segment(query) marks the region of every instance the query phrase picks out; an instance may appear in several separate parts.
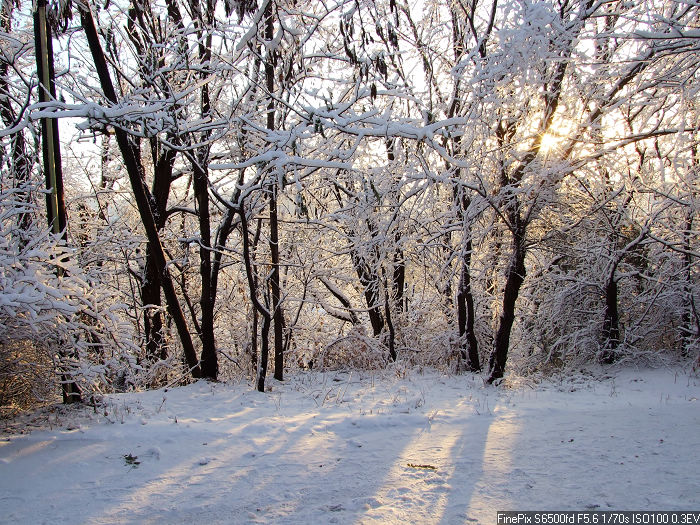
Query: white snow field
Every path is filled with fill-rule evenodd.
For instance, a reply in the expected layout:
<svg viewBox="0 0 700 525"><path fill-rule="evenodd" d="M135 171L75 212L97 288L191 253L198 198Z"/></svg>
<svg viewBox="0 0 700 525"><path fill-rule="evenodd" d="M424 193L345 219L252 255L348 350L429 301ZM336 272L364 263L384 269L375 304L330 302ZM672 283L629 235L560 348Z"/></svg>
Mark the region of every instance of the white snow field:
<svg viewBox="0 0 700 525"><path fill-rule="evenodd" d="M494 387L485 385L479 376L449 376L412 370L399 379L398 373L300 373L281 383L270 380L271 391L261 395L246 384L216 384L201 382L183 388L107 396L99 410L55 408L32 417L43 428L27 433L4 433L0 438L0 522L37 524L180 523L390 524L395 523L442 524L465 523L495 524L497 510L700 510L700 378L688 372L669 368L653 370L622 370L604 380L584 379Z"/></svg>

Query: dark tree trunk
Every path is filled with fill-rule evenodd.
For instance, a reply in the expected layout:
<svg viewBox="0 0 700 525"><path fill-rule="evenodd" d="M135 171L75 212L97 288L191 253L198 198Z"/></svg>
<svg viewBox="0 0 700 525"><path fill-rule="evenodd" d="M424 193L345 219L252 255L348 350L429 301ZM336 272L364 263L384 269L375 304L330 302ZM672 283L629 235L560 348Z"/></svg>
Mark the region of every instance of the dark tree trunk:
<svg viewBox="0 0 700 525"><path fill-rule="evenodd" d="M251 347L252 351L251 358L251 363L254 376L257 377L259 360L258 355L258 331L260 314L258 309L255 305L255 301L251 300L254 304L253 313L253 318L251 338ZM251 265L255 263L255 255L262 231L263 218L259 218L257 222L255 234L254 233L252 244L249 249L249 254ZM256 272L253 272L253 289L257 291L259 288L259 281ZM265 332L266 339L269 334L269 322Z"/></svg>
<svg viewBox="0 0 700 525"><path fill-rule="evenodd" d="M453 310L455 300L452 279L445 279L444 286L440 282L438 291L441 295L444 302L445 311L449 312ZM453 255L452 238L453 238L452 233L448 231L444 234L442 244L442 251L444 254L446 261Z"/></svg>
<svg viewBox="0 0 700 525"><path fill-rule="evenodd" d="M163 319L161 311L161 284L155 261L153 257L151 244L147 244L146 249L146 261L144 269L144 273L140 285L140 293L143 306L145 310L144 315L144 331L146 354L146 360L152 362L167 358L167 350L164 343L163 323Z"/></svg>
<svg viewBox="0 0 700 525"><path fill-rule="evenodd" d="M503 308L496 335L494 349L490 358L490 375L487 383L491 383L503 377L508 353L511 332L515 317L515 304L526 274L525 263L526 250L525 245L525 227L521 225L513 233L513 240L512 257L508 268L503 303Z"/></svg>
<svg viewBox="0 0 700 525"><path fill-rule="evenodd" d="M285 344L284 335L284 324L282 303L281 299L280 278L279 238L278 229L277 204L277 186L273 185L271 189L271 194L269 206L270 214L270 238L269 243L270 247L272 268L270 279L271 300L274 330L274 345L275 349L274 356L275 369L274 374L275 379L279 380L283 380L284 361L284 348Z"/></svg>
<svg viewBox="0 0 700 525"><path fill-rule="evenodd" d="M130 181L143 226L149 243L153 249L153 257L162 285L169 313L175 323L185 356L187 365L192 371L194 377L200 377L199 364L186 321L178 300L172 280L167 268L166 259L160 240L152 209L154 199L146 187L141 164L137 161L138 155L134 145L125 131L118 127L114 127L118 144ZM89 6L80 5L81 21L90 49L103 92L108 101L116 104L118 100L110 76L108 67Z"/></svg>
<svg viewBox="0 0 700 525"><path fill-rule="evenodd" d="M615 271L613 270L605 286L605 309L603 325L603 342L604 346L600 356L601 363L610 364L616 361L619 357L617 351L620 341L619 315L618 308L618 284L615 278Z"/></svg>
<svg viewBox="0 0 700 525"><path fill-rule="evenodd" d="M526 274L525 262L526 252L526 231L533 208L523 217L521 200L517 193L525 174L540 154L543 138L550 129L560 101L562 86L569 63L574 40L581 26L562 42L558 54L560 60L554 61L551 80L545 84L546 89L542 92L542 101L544 105L544 113L536 137L531 146L524 154L518 156L517 164L512 171L508 170L503 159L499 159L500 169L500 185L505 201L505 209L512 235L512 255L508 268L503 303L503 310L496 335L494 349L490 359L490 376L487 382L492 383L503 376L508 353L511 332L515 317L515 304ZM516 120L504 119L497 125L496 136L500 148L511 147L519 125Z"/></svg>
<svg viewBox="0 0 700 525"><path fill-rule="evenodd" d="M404 296L406 273L406 265L403 251L397 246L394 256L393 282L394 296L394 303L398 312L401 313L405 312ZM397 244L400 239L400 235L398 233L395 238Z"/></svg>
<svg viewBox="0 0 700 525"><path fill-rule="evenodd" d="M402 236L400 229L397 229L394 238L395 247L393 257L393 274L392 278L393 294L393 302L398 313L404 313L404 293L406 273L406 263L403 251L400 245ZM387 159L390 164L396 160L395 149L395 140L387 140L385 144L387 149ZM395 218L398 214L398 209L395 215ZM387 323L391 322L387 318Z"/></svg>
<svg viewBox="0 0 700 525"><path fill-rule="evenodd" d="M474 302L471 285L472 232L471 219L468 214L471 203L471 199L467 189L462 186L462 168L455 167L455 181L452 186L453 201L458 219L462 225L461 266L456 301L458 328L461 346L460 357L468 371L477 372L481 370L478 348L478 344L475 333L475 315ZM457 31L453 36L455 56L460 57L463 52ZM452 146L455 152L461 151L461 137L458 135L452 138ZM450 114L457 110L460 103L456 91ZM457 21L453 11L453 21ZM447 169L453 168L448 164Z"/></svg>
<svg viewBox="0 0 700 525"><path fill-rule="evenodd" d="M247 220L244 204L241 202L239 212L241 223L241 229L243 253L243 259L249 290L251 300L256 310L263 318L263 322L260 336L261 346L261 352L256 381L257 390L263 392L268 363L269 345L269 330L272 318L269 309L259 302L258 295L258 283L253 269ZM253 348L253 352L257 352L257 348ZM254 341L257 336L253 336Z"/></svg>
<svg viewBox="0 0 700 525"><path fill-rule="evenodd" d="M161 311L161 280L153 254L153 248L149 241L146 248L146 261L144 266L143 277L140 284L140 291L143 305L146 309L144 317L144 333L146 344L146 360L153 362L157 360L167 358L167 348L165 344L163 315ZM150 140L151 154L154 164L154 175L152 184L153 206L152 211L156 227L159 232L165 227L167 206L173 175L173 170L176 154L171 150L164 150L156 137Z"/></svg>
<svg viewBox="0 0 700 525"><path fill-rule="evenodd" d="M454 187L454 197L457 208L457 215L462 224L463 232L461 266L457 297L457 312L459 336L462 342L461 357L469 371L478 372L481 368L478 350L478 344L475 333L475 318L474 301L471 286L471 264L472 250L471 225L467 222L471 220L467 215L471 200L464 188Z"/></svg>
<svg viewBox="0 0 700 525"><path fill-rule="evenodd" d="M361 284L374 337L380 336L384 327L384 320L382 314L379 293L379 285L380 279L376 268L369 264L356 248L351 248L350 251L351 262ZM340 206L344 206L338 185L335 185L335 192L336 200ZM376 230L368 217L367 220L372 237L376 236ZM350 238L359 238L350 227L348 234Z"/></svg>
<svg viewBox="0 0 700 525"><path fill-rule="evenodd" d="M540 147L534 146L510 175L504 162L500 159L500 184L512 239L512 249L511 258L507 269L506 282L503 294L503 305L494 343L494 347L489 360L489 384L503 377L509 349L510 337L515 318L515 305L526 274L525 262L526 252L525 240L526 230L526 223L522 218L521 203L517 195L512 192L519 185L528 166L537 156ZM516 126L509 122L501 121L496 132L499 145L503 147L511 142L516 130ZM495 249L500 250L500 242Z"/></svg>
<svg viewBox="0 0 700 525"><path fill-rule="evenodd" d="M145 310L144 315L144 336L147 362L152 362L167 358L167 347L165 346L164 321L161 309L161 282L156 262L153 258L153 249L148 242L146 252L146 259L140 284L140 293ZM165 227L167 204L173 179L173 168L176 157L176 151L164 147L160 139L156 136L149 139L154 174L151 191L152 196L151 209L158 232ZM128 13L127 33L138 55L142 57L147 55L146 48L156 36L148 33L147 28L151 27L148 22L153 16L148 3L131 3ZM169 14L179 29L183 29L177 5L169 1L168 8ZM148 66L142 64L139 69L143 78L151 78L152 73ZM135 144L134 151L137 155L137 162L141 163L138 154L141 144ZM168 141L172 143L178 142L178 138L169 133ZM159 66L165 66L161 58ZM114 55L112 60L119 60ZM174 5L175 13L171 9Z"/></svg>
<svg viewBox="0 0 700 525"><path fill-rule="evenodd" d="M274 181L270 186L270 199L269 203L270 223L270 238L269 242L271 257L272 269L270 277L270 283L273 321L274 325L274 345L275 349L274 358L275 368L274 375L275 379L283 380L284 362L284 324L280 285L279 231L278 224L277 199L278 186ZM273 51L268 51L265 63L265 70L266 86L269 96L267 111L267 130L275 130L275 110L274 89L275 59ZM274 37L273 1L271 0L266 4L264 13L265 23L265 40L272 41Z"/></svg>
<svg viewBox="0 0 700 525"><path fill-rule="evenodd" d="M252 314L253 316L251 330L251 341L250 362L253 373L257 378L258 356L257 352L258 344L258 336L259 314L257 309L253 308Z"/></svg>
<svg viewBox="0 0 700 525"><path fill-rule="evenodd" d="M167 358L167 349L165 344L163 316L161 310L162 303L161 298L161 281L156 262L153 257L153 249L150 243L146 245L146 260L140 286L140 292L144 313L144 335L147 361L153 362Z"/></svg>
<svg viewBox="0 0 700 525"><path fill-rule="evenodd" d="M458 326L460 338L463 342L461 352L461 356L465 363L468 371L477 372L481 369L478 350L478 344L475 333L475 314L473 294L471 289L470 270L472 247L472 240L468 239L464 248L465 252L462 258L462 264L457 299Z"/></svg>
<svg viewBox="0 0 700 525"><path fill-rule="evenodd" d="M202 377L216 380L218 373L218 367L214 331L214 316L215 294L212 286L211 263L211 234L208 189L208 180L206 172L199 162L194 162L194 170L193 185L198 208L198 212L200 236L200 269L201 285L200 308L201 313L200 336L202 344L201 363L201 369ZM202 163L205 159L200 159Z"/></svg>
<svg viewBox="0 0 700 525"><path fill-rule="evenodd" d="M214 310L216 298L216 294L212 281L211 244L211 224L209 207L208 178L206 167L209 155L208 148L205 144L199 151L193 164L193 186L197 208L199 225L200 245L199 251L200 259L200 275L201 281L200 310L201 314L200 335L202 344L201 363L202 376L216 381L218 374L218 366L214 330ZM201 99L201 113L203 118L209 118L210 105L208 85L202 86ZM206 63L210 54L209 46L206 46L202 58Z"/></svg>
<svg viewBox="0 0 700 525"><path fill-rule="evenodd" d="M189 139L190 144L194 142L202 145L196 147L189 158L193 173L192 177L199 227L200 280L201 284L199 304L201 319L197 327L202 346L200 368L202 377L217 380L218 366L214 330L214 311L216 296L212 274L211 235L211 223L209 207L208 180L207 166L209 158L209 131L203 131L198 137ZM198 43L197 49L199 62L202 68L199 73L202 83L200 93L200 117L203 122L211 119L211 106L209 86L205 81L208 74L206 70L211 60L212 35L210 29L213 23L214 3L208 0L201 5L199 1L189 1L189 9L192 15ZM183 28L182 17L177 5L171 2L168 7L168 15L179 28Z"/></svg>
<svg viewBox="0 0 700 525"><path fill-rule="evenodd" d="M269 347L269 336L270 322L271 320L269 314L267 315L263 315L263 320L260 339L261 339L261 352L259 366L257 372L257 381L256 385L259 392L265 392L265 379L268 365Z"/></svg>
<svg viewBox="0 0 700 525"><path fill-rule="evenodd" d="M381 312L381 303L379 295L379 277L376 272L372 271L368 264L359 257L353 254L353 264L357 273L360 282L364 289L363 291L374 336L377 337L382 333L384 326L384 319Z"/></svg>
<svg viewBox="0 0 700 525"><path fill-rule="evenodd" d="M391 302L389 296L389 290L388 283L385 282L385 302L384 300L385 317L388 330L388 337L389 359L391 362L395 362L397 358L397 355L395 347L395 332L394 325L392 321L391 310Z"/></svg>

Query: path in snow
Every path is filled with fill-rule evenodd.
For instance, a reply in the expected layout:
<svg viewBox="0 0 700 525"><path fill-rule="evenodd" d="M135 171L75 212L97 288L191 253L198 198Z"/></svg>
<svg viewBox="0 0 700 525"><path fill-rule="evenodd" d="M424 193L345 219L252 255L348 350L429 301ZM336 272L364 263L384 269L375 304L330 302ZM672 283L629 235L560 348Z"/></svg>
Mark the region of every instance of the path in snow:
<svg viewBox="0 0 700 525"><path fill-rule="evenodd" d="M198 383L174 390L109 396L99 414L82 413L77 422L63 415L63 427L0 438L0 522L15 523L364 523L495 523L496 510L548 509L653 510L700 510L700 379L675 371L621 371L616 379L508 389L483 386L479 378L412 373L400 380L389 376L337 373L298 375L263 396L244 385Z"/></svg>

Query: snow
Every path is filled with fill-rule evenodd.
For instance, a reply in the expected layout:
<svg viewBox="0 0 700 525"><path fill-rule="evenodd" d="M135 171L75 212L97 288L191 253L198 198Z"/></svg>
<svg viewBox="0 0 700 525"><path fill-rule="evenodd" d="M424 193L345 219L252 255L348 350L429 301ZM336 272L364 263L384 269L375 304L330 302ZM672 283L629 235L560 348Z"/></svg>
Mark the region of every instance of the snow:
<svg viewBox="0 0 700 525"><path fill-rule="evenodd" d="M622 370L601 380L587 377L533 384L522 381L498 387L486 386L479 376L444 376L435 371L298 373L282 383L271 380L272 390L262 395L246 384L198 383L182 388L107 396L97 409L56 407L25 420L44 427L25 434L5 432L0 439L0 521L11 523L430 523L495 523L496 510L652 510L698 510L700 506L700 378L677 369Z"/></svg>

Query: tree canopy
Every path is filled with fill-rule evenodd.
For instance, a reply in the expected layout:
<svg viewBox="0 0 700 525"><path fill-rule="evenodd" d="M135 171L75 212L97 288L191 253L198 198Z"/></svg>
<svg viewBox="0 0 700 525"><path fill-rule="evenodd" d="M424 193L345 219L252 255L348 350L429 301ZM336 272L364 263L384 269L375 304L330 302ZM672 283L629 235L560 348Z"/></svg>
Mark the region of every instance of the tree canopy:
<svg viewBox="0 0 700 525"><path fill-rule="evenodd" d="M698 86L699 6L683 0L650 0L634 3L611 0L482 0L410 3L405 0L117 1L48 3L53 29L56 95L39 101L30 6L4 2L0 37L1 205L3 252L0 333L4 361L19 363L20 345L30 345L90 391L166 384L192 375L216 379L249 374L264 391L270 347L275 378L296 367L375 367L397 362L484 373L489 382L499 382L510 365L523 373L601 363L672 356L698 360L700 328L698 308ZM45 230L44 210L38 204L43 163L36 162L42 117L70 123L76 134L63 149L68 234L63 241ZM62 250L71 252L66 276L48 277Z"/></svg>

